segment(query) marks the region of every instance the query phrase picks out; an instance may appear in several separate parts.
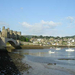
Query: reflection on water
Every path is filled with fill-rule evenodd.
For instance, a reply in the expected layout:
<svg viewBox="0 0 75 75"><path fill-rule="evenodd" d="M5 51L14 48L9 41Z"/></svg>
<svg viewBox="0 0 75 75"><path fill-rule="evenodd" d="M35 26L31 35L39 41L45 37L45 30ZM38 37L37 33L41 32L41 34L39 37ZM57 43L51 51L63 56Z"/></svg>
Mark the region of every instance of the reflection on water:
<svg viewBox="0 0 75 75"><path fill-rule="evenodd" d="M75 51L73 52L68 52L64 51L67 49L65 48L59 50L51 49L26 49L28 50L24 49L16 51L18 54L18 51L21 55L25 55L23 56L27 57L27 59L34 62L43 63L56 63L57 65L61 65L73 67L75 66L75 60L71 60L74 59L75 59ZM65 60L62 60L63 59L65 58ZM57 60L60 59L61 59L61 60ZM75 49L74 48L74 50L75 50ZM68 59L70 60L67 60ZM74 67L74 69L75 69L75 68Z"/></svg>
<svg viewBox="0 0 75 75"><path fill-rule="evenodd" d="M19 53L23 55L29 55L41 57L45 57L56 58L75 58L75 51L73 52L68 52L64 51L67 49L65 48L64 48L60 50L50 49L29 49L25 50L27 49L23 50L25 49L15 51L14 53Z"/></svg>

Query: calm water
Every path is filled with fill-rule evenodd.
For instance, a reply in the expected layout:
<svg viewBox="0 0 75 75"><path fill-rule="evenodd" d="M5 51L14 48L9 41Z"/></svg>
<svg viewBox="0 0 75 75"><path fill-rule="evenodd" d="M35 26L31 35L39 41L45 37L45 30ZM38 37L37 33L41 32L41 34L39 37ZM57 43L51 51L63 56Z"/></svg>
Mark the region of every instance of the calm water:
<svg viewBox="0 0 75 75"><path fill-rule="evenodd" d="M26 56L24 57L31 61L41 63L57 63L55 64L63 67L69 68L74 70L75 68L75 60L57 60L62 58L69 59L75 59L75 51L74 52L66 52L66 49L68 48L63 48L59 50L53 49L24 49L16 51L17 53L21 53L19 54ZM52 52L54 53L50 53L50 51ZM74 49L73 47L74 51L75 49L75 47ZM14 51L14 53L15 53L15 52Z"/></svg>

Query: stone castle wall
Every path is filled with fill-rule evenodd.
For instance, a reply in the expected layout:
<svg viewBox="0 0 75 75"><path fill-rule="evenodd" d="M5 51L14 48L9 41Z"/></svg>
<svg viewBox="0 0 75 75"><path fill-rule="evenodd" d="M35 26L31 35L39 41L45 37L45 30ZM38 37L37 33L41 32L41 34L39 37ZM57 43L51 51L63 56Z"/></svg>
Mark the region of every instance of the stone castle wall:
<svg viewBox="0 0 75 75"><path fill-rule="evenodd" d="M2 31L0 33L0 37L4 37L8 38L19 39L21 35L21 32L14 31L9 29L10 28L5 29L5 26L3 26Z"/></svg>

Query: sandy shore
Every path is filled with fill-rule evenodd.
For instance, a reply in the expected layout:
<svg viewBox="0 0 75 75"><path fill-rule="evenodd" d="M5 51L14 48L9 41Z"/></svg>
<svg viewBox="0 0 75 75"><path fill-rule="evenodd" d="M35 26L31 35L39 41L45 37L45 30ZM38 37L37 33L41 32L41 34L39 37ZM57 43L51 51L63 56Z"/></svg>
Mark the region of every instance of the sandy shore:
<svg viewBox="0 0 75 75"><path fill-rule="evenodd" d="M27 74L26 70L24 73L23 71L23 75L75 75L75 71L70 69L64 68L66 67L62 67L55 65L51 65L39 63L34 62L30 61L27 59L23 59L22 62L24 63L25 62L31 66L33 67L29 69Z"/></svg>
<svg viewBox="0 0 75 75"><path fill-rule="evenodd" d="M11 66L11 64L13 62L15 66L14 68L12 64L12 67L13 67L13 71L15 71L18 72L18 70L19 70L20 73L21 73L21 75L75 75L75 71L73 69L68 69L69 68L62 67L57 65L48 65L48 64L44 64L44 63L37 63L37 62L33 62L29 60L25 56L23 60L23 56L19 54L16 53L14 54L14 53L10 53L8 54L8 53L3 53L3 54L1 53L1 57L2 57L3 61L1 60L2 62L5 62L8 61L8 64L10 64L9 67ZM1 67L3 71L5 69L4 63L3 66ZM7 55L7 58L10 58L11 57L12 60L9 59L5 59ZM12 73L12 72L11 72L12 70L10 71L10 69L8 69L8 73L9 71ZM16 70L14 70L15 69L15 67L18 69L17 71ZM4 59L6 60L4 61ZM2 63L0 65L2 65ZM5 65L7 65L6 63ZM6 66L7 68L8 66ZM4 66L4 69L3 66ZM9 56L11 56L9 57ZM11 74L11 75L13 75ZM4 57L3 56L4 56ZM16 74L17 75L17 74Z"/></svg>
<svg viewBox="0 0 75 75"><path fill-rule="evenodd" d="M21 73L21 75L23 71L29 72L27 71L32 67L30 66L25 62L23 63L22 61L23 55L21 55L17 53L9 53L9 55L11 58L15 65Z"/></svg>

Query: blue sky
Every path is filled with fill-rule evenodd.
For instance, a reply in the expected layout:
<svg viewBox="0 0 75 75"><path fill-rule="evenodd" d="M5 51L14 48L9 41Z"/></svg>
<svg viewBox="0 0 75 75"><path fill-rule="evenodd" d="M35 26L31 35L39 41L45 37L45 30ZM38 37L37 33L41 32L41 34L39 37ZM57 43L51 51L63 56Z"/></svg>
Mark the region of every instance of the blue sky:
<svg viewBox="0 0 75 75"><path fill-rule="evenodd" d="M23 35L41 35L56 36L68 36L75 35L75 0L0 0L0 27L1 29L3 25L4 26L7 28L9 27L12 30L17 31L21 31Z"/></svg>

